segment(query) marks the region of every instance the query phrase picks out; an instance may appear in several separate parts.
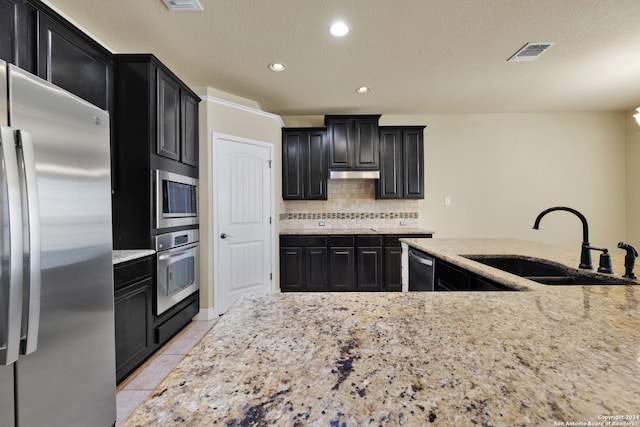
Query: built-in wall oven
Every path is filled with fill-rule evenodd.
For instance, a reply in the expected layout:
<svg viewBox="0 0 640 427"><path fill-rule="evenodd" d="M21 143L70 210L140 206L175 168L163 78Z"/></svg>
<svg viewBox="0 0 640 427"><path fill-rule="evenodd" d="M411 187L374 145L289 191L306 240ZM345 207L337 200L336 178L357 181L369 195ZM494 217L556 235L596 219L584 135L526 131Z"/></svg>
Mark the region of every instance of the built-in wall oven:
<svg viewBox="0 0 640 427"><path fill-rule="evenodd" d="M198 179L179 174L162 170L154 170L154 203L155 229L162 229L172 227L184 227L198 224Z"/></svg>
<svg viewBox="0 0 640 427"><path fill-rule="evenodd" d="M199 289L199 235L198 230L186 230L158 235L153 238L157 255L156 316L160 315Z"/></svg>

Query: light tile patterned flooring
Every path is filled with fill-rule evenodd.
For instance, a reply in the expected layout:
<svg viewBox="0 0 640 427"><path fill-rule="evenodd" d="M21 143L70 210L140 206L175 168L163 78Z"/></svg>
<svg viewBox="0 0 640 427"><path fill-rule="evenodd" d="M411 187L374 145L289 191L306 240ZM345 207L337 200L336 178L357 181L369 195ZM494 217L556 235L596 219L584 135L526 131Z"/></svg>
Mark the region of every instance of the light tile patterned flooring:
<svg viewBox="0 0 640 427"><path fill-rule="evenodd" d="M159 350L148 360L117 387L117 418L116 427L120 427L135 410L181 360L202 338L219 319L207 321L193 321Z"/></svg>

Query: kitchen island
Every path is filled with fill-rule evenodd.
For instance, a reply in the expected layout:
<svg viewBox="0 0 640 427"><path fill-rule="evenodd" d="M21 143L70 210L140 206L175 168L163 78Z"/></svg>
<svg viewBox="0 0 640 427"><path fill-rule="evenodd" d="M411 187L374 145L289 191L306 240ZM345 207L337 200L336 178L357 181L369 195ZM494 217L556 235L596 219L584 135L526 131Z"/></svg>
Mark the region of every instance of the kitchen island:
<svg viewBox="0 0 640 427"><path fill-rule="evenodd" d="M232 307L124 425L130 426L173 425L449 425L552 425L607 422L640 423L640 419L606 417L640 416L640 315L638 286L534 286L519 292L483 293L295 293L245 297Z"/></svg>

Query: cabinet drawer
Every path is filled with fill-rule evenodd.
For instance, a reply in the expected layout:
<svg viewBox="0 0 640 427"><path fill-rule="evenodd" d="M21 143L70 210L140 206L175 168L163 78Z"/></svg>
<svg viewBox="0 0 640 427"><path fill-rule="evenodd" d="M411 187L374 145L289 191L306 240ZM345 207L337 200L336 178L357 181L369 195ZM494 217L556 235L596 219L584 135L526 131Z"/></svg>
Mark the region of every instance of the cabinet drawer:
<svg viewBox="0 0 640 427"><path fill-rule="evenodd" d="M381 247L382 245L383 237L381 236L366 236L360 235L362 236L357 236L357 243L359 247L367 246L368 247Z"/></svg>
<svg viewBox="0 0 640 427"><path fill-rule="evenodd" d="M118 289L139 279L151 276L152 270L152 257L147 257L114 265L114 288Z"/></svg>
<svg viewBox="0 0 640 427"><path fill-rule="evenodd" d="M327 238L326 236L297 235L296 236L288 235L280 235L280 243L281 247L300 247L313 246L315 247L326 246Z"/></svg>
<svg viewBox="0 0 640 427"><path fill-rule="evenodd" d="M329 239L329 245L332 247L354 247L355 245L355 236L351 235L345 235L343 236L330 236Z"/></svg>

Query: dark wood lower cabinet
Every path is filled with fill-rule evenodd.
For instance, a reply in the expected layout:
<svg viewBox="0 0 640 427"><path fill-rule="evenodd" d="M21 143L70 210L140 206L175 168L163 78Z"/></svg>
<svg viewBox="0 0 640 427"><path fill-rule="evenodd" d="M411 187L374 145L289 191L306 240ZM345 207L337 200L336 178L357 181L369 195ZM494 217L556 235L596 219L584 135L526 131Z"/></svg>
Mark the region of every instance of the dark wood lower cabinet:
<svg viewBox="0 0 640 427"><path fill-rule="evenodd" d="M300 235L280 235L280 287L282 292L337 291L401 291L401 261L402 249L400 243L400 238L431 238L431 234L410 235L340 235L322 236Z"/></svg>
<svg viewBox="0 0 640 427"><path fill-rule="evenodd" d="M365 291L382 291L383 279L382 275L383 267L383 256L382 247L359 247L358 250L357 262L358 266L358 290Z"/></svg>
<svg viewBox="0 0 640 427"><path fill-rule="evenodd" d="M385 264L384 268L385 274L385 291L401 291L402 287L401 274L401 266L402 248L398 246L396 247L385 247L385 256L384 254Z"/></svg>
<svg viewBox="0 0 640 427"><path fill-rule="evenodd" d="M160 316L154 316L154 293L155 281L152 272L154 265L154 257L145 257L114 265L114 303L116 370L116 378L117 384L121 382L189 323L199 310L199 292L197 291L172 307Z"/></svg>
<svg viewBox="0 0 640 427"><path fill-rule="evenodd" d="M357 289L361 291L382 291L384 282L383 277L383 236L379 235L365 236L357 236L356 240L357 244Z"/></svg>
<svg viewBox="0 0 640 427"><path fill-rule="evenodd" d="M330 279L329 284L329 290L334 291L356 291L355 270L355 249L352 247L333 247L328 250L330 251L329 274Z"/></svg>
<svg viewBox="0 0 640 427"><path fill-rule="evenodd" d="M116 379L118 383L145 361L153 350L153 280L151 276L152 259L149 257L120 264L114 266L114 283L115 287L114 304L116 355Z"/></svg>
<svg viewBox="0 0 640 427"><path fill-rule="evenodd" d="M280 274L281 280L280 284L282 292L311 291L322 291L327 290L328 276L327 236L280 236Z"/></svg>
<svg viewBox="0 0 640 427"><path fill-rule="evenodd" d="M439 292L466 291L517 291L518 289L512 288L506 285L499 283L457 266L451 264L435 257L435 266L434 291Z"/></svg>
<svg viewBox="0 0 640 427"><path fill-rule="evenodd" d="M304 270L306 273L306 290L313 291L323 291L327 290L327 247L310 247L304 249Z"/></svg>

